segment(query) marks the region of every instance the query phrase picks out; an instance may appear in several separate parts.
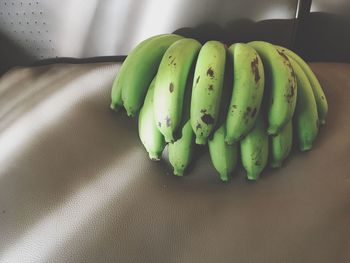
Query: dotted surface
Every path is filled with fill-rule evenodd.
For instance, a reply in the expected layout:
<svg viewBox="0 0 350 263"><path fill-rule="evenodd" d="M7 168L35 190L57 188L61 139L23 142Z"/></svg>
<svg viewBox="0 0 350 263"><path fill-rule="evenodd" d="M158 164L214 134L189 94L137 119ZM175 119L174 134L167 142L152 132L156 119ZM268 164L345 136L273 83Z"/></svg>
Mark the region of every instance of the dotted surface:
<svg viewBox="0 0 350 263"><path fill-rule="evenodd" d="M26 0L18 1L12 1L0 0L0 26L2 34L13 41L15 45L25 50L34 56L35 59L42 59L56 57L56 49L52 42L54 42L52 38L53 34L50 34L50 22L47 18L48 14L45 14L42 6L41 1L24 1Z"/></svg>

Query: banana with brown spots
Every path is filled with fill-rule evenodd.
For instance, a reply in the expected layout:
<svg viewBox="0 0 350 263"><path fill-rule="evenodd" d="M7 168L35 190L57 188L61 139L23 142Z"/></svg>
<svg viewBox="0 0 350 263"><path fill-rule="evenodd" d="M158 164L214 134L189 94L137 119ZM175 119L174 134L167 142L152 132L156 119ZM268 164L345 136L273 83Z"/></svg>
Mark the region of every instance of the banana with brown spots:
<svg viewBox="0 0 350 263"><path fill-rule="evenodd" d="M237 43L230 46L229 51L231 53L233 60L233 75L234 79L233 84L233 88L231 100L226 119L226 132L225 143L232 144L242 139L253 127L259 112L263 97L265 81L263 64L259 55L253 48L246 44L241 43Z"/></svg>
<svg viewBox="0 0 350 263"><path fill-rule="evenodd" d="M323 125L326 121L326 117L328 112L328 103L326 97L322 88L317 78L311 69L308 65L302 58L292 51L286 48L280 46L276 46L278 50L279 50L295 61L302 69L306 75L311 85L312 90L316 101L319 121L319 124Z"/></svg>
<svg viewBox="0 0 350 263"><path fill-rule="evenodd" d="M268 132L270 135L274 135L278 133L292 118L295 110L297 94L297 84L295 74L288 57L282 52L277 50L277 49L273 44L262 41L255 41L247 43L258 52L262 60L268 81L267 82L268 86L267 88L270 95L268 111Z"/></svg>
<svg viewBox="0 0 350 263"><path fill-rule="evenodd" d="M196 137L196 144L200 144L203 145L207 143L208 138L211 134L214 128L218 118L223 87L226 58L226 50L224 45L218 41L208 41L203 46L199 54L195 69L192 92L191 107L191 124Z"/></svg>
<svg viewBox="0 0 350 263"><path fill-rule="evenodd" d="M312 89L311 84L306 74L301 67L295 60L290 57L291 62L296 74L298 85L298 95L297 99L296 112L294 116L294 123L296 127L297 134L299 142L299 149L302 151L306 151L311 149L314 142L318 134L319 128L319 120L316 100Z"/></svg>
<svg viewBox="0 0 350 263"><path fill-rule="evenodd" d="M168 48L162 59L157 73L154 96L154 110L156 123L159 130L164 136L166 142L175 142L174 134L177 130L182 119L183 111L183 103L186 84L192 66L202 45L197 40L186 38L177 41Z"/></svg>

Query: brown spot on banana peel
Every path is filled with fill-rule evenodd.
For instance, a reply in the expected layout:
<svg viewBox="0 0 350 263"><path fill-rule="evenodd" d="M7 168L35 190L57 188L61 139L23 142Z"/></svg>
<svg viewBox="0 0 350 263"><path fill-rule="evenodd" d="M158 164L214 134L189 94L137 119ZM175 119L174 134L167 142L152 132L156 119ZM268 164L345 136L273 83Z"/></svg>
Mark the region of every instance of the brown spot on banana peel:
<svg viewBox="0 0 350 263"><path fill-rule="evenodd" d="M252 59L251 66L252 72L254 75L255 83L256 83L260 80L260 76L258 66L259 61L257 55L253 61Z"/></svg>
<svg viewBox="0 0 350 263"><path fill-rule="evenodd" d="M237 108L237 105L232 105L232 109L231 112L234 113Z"/></svg>
<svg viewBox="0 0 350 263"><path fill-rule="evenodd" d="M254 108L252 112L251 113L251 118L255 118L253 117L255 116L257 112L257 108Z"/></svg>
<svg viewBox="0 0 350 263"><path fill-rule="evenodd" d="M202 129L202 127L200 123L197 123L196 128L196 132L198 129Z"/></svg>
<svg viewBox="0 0 350 263"><path fill-rule="evenodd" d="M210 66L208 70L207 69L207 74L210 78L214 78L214 72L212 68Z"/></svg>
<svg viewBox="0 0 350 263"><path fill-rule="evenodd" d="M210 125L214 124L214 119L210 114L204 113L206 114L202 115L201 119L205 124Z"/></svg>
<svg viewBox="0 0 350 263"><path fill-rule="evenodd" d="M214 89L212 84L210 84L208 88L209 91L213 91L213 89Z"/></svg>
<svg viewBox="0 0 350 263"><path fill-rule="evenodd" d="M171 120L169 116L166 116L165 120L166 122L166 126L169 127L171 126Z"/></svg>
<svg viewBox="0 0 350 263"><path fill-rule="evenodd" d="M196 83L197 85L200 79L200 76L198 76L198 78L196 79Z"/></svg>
<svg viewBox="0 0 350 263"><path fill-rule="evenodd" d="M250 118L251 109L252 111L251 107L248 106L244 112L243 115L244 121L246 125L248 121L249 116Z"/></svg>
<svg viewBox="0 0 350 263"><path fill-rule="evenodd" d="M201 109L200 112L201 113L205 114L207 111L206 109Z"/></svg>
<svg viewBox="0 0 350 263"><path fill-rule="evenodd" d="M293 83L296 83L291 80L289 80L289 93L285 95L287 102L290 103L293 101L293 97L295 96L295 84Z"/></svg>
<svg viewBox="0 0 350 263"><path fill-rule="evenodd" d="M283 52L278 49L276 49L280 56L282 56L285 60L289 61L288 56Z"/></svg>
<svg viewBox="0 0 350 263"><path fill-rule="evenodd" d="M174 86L172 82L169 84L169 89L170 93L172 93L174 89Z"/></svg>

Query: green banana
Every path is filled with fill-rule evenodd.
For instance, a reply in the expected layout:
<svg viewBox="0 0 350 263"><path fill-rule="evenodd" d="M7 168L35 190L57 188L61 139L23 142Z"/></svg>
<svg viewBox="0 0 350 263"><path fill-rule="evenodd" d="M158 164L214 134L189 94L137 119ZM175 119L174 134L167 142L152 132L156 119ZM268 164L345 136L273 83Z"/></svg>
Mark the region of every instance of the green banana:
<svg viewBox="0 0 350 263"><path fill-rule="evenodd" d="M225 47L220 41L209 41L204 44L199 53L195 69L192 92L191 109L191 124L196 137L196 144L200 144L202 145L206 144L207 140L216 124L219 112L223 86L226 57L226 52Z"/></svg>
<svg viewBox="0 0 350 263"><path fill-rule="evenodd" d="M280 167L282 166L282 162L287 158L292 148L293 134L293 129L292 120L291 120L283 127L277 135L272 136L271 141L271 164L270 162L271 167L276 168Z"/></svg>
<svg viewBox="0 0 350 263"><path fill-rule="evenodd" d="M145 148L149 154L150 159L155 160L160 160L160 158L165 146L165 141L163 135L159 131L156 125L154 118L154 107L153 109L154 99L153 101L155 82L155 77L151 83L146 95L144 103L140 111L138 121L138 126L139 136Z"/></svg>
<svg viewBox="0 0 350 263"><path fill-rule="evenodd" d="M174 134L178 128L179 125L182 118L184 93L185 92L187 79L191 69L191 67L196 58L201 47L201 44L196 40L187 38L179 40L169 47L162 59L158 70L155 87L154 100L155 101L154 106L155 117L158 128L165 138L165 142L174 142Z"/></svg>
<svg viewBox="0 0 350 263"><path fill-rule="evenodd" d="M121 106L123 106L122 95L122 87L125 86L124 81L124 77L128 74L124 72L127 72L131 66L129 65L135 63L134 60L136 59L131 59L133 55L131 54L135 54L140 51L145 52L141 50L146 46L152 41L161 37L164 37L164 35L156 35L145 40L138 44L132 51L129 56L125 60L120 68L118 73L117 74L113 83L111 95L111 109L118 111Z"/></svg>
<svg viewBox="0 0 350 263"><path fill-rule="evenodd" d="M328 112L328 103L326 97L322 88L317 78L311 69L308 65L302 58L292 51L286 48L279 46L277 46L278 49L289 57L296 61L302 69L306 75L311 85L311 86L317 106L318 116L319 120L319 124L323 125L326 121L326 117Z"/></svg>
<svg viewBox="0 0 350 263"><path fill-rule="evenodd" d="M270 105L268 111L268 134L272 135L277 134L282 127L291 120L294 113L296 102L297 92L297 88L295 74L288 58L283 52L277 50L275 46L267 42L261 41L252 41L254 42L247 43L258 52L264 64L268 79L271 83L270 98Z"/></svg>
<svg viewBox="0 0 350 263"><path fill-rule="evenodd" d="M193 75L191 74L188 78L186 85L183 103L183 115L179 126L180 128L177 133L181 133L176 136L176 142L168 144L168 158L173 168L173 173L178 176L182 176L185 170L189 164L192 158L195 146L194 141L195 137L191 126L190 115L190 108L192 87L192 83Z"/></svg>
<svg viewBox="0 0 350 263"><path fill-rule="evenodd" d="M123 104L121 95L122 89L120 84L119 86L120 78L120 74L119 76L120 70L114 80L112 87L111 96L111 103L110 108L115 111L118 111Z"/></svg>
<svg viewBox="0 0 350 263"><path fill-rule="evenodd" d="M182 37L174 34L165 34L163 35L155 36L142 42L132 50L123 63L114 83L112 89L112 101L111 108L116 109L123 104L129 116L133 116L138 112L141 107L150 83L155 75L162 57L167 48L176 41L183 38Z"/></svg>
<svg viewBox="0 0 350 263"><path fill-rule="evenodd" d="M213 138L208 140L208 144L210 156L214 167L218 171L220 175L220 179L223 181L228 181L230 175L235 169L237 165L238 159L238 145L235 143L231 145L227 145L225 142L225 135L226 131L225 125L221 125L213 134Z"/></svg>
<svg viewBox="0 0 350 263"><path fill-rule="evenodd" d="M225 143L232 144L243 138L253 127L259 112L263 97L265 80L264 75L264 70L262 62L258 54L253 48L246 44L241 43L237 43L230 46L229 51L232 52L234 69L233 76L234 76L233 89L231 100L226 120L226 134Z"/></svg>
<svg viewBox="0 0 350 263"><path fill-rule="evenodd" d="M240 141L241 151L241 158L243 166L247 173L247 178L250 180L257 180L265 167L268 161L268 154L269 150L268 139L268 135L266 131L266 127L263 118L262 113L260 113L256 121L254 128Z"/></svg>
<svg viewBox="0 0 350 263"><path fill-rule="evenodd" d="M173 171L174 175L182 176L185 170L189 164L192 158L194 147L194 134L191 126L191 122L189 119L182 128L181 133L181 137L173 143L168 143L168 155L169 161L174 169Z"/></svg>
<svg viewBox="0 0 350 263"><path fill-rule="evenodd" d="M302 68L294 59L290 57L290 60L295 71L298 83L298 92L295 118L295 122L299 143L299 147L301 151L305 151L311 149L314 141L317 137L319 126L319 119L317 109L317 105L313 91L312 92L311 84L305 72Z"/></svg>

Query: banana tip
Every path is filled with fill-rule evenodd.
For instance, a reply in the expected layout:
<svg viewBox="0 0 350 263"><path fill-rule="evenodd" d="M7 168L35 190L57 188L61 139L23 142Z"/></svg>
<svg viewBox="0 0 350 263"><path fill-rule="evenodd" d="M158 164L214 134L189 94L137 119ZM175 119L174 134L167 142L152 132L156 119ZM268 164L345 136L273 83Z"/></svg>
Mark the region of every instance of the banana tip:
<svg viewBox="0 0 350 263"><path fill-rule="evenodd" d="M311 150L312 146L311 144L309 145L304 145L300 146L300 150L303 152Z"/></svg>
<svg viewBox="0 0 350 263"><path fill-rule="evenodd" d="M269 127L267 131L268 135L272 135L272 136L277 134L278 133L278 129L274 127Z"/></svg>
<svg viewBox="0 0 350 263"><path fill-rule="evenodd" d="M247 174L247 179L251 181L255 181L259 179L259 175L257 174Z"/></svg>
<svg viewBox="0 0 350 263"><path fill-rule="evenodd" d="M113 102L110 106L110 110L111 108L112 110L117 112L118 110L119 112L119 106L118 105L114 105Z"/></svg>
<svg viewBox="0 0 350 263"><path fill-rule="evenodd" d="M228 182L229 180L229 178L227 174L221 174L220 176L220 180L223 182Z"/></svg>
<svg viewBox="0 0 350 263"><path fill-rule="evenodd" d="M184 171L183 170L175 169L174 169L173 173L175 176L182 177L184 173Z"/></svg>
<svg viewBox="0 0 350 263"><path fill-rule="evenodd" d="M154 154L150 153L149 156L149 158L153 161L160 161L160 158L158 154Z"/></svg>
<svg viewBox="0 0 350 263"><path fill-rule="evenodd" d="M196 137L195 142L196 144L201 145L206 145L207 141L206 138L200 137Z"/></svg>

